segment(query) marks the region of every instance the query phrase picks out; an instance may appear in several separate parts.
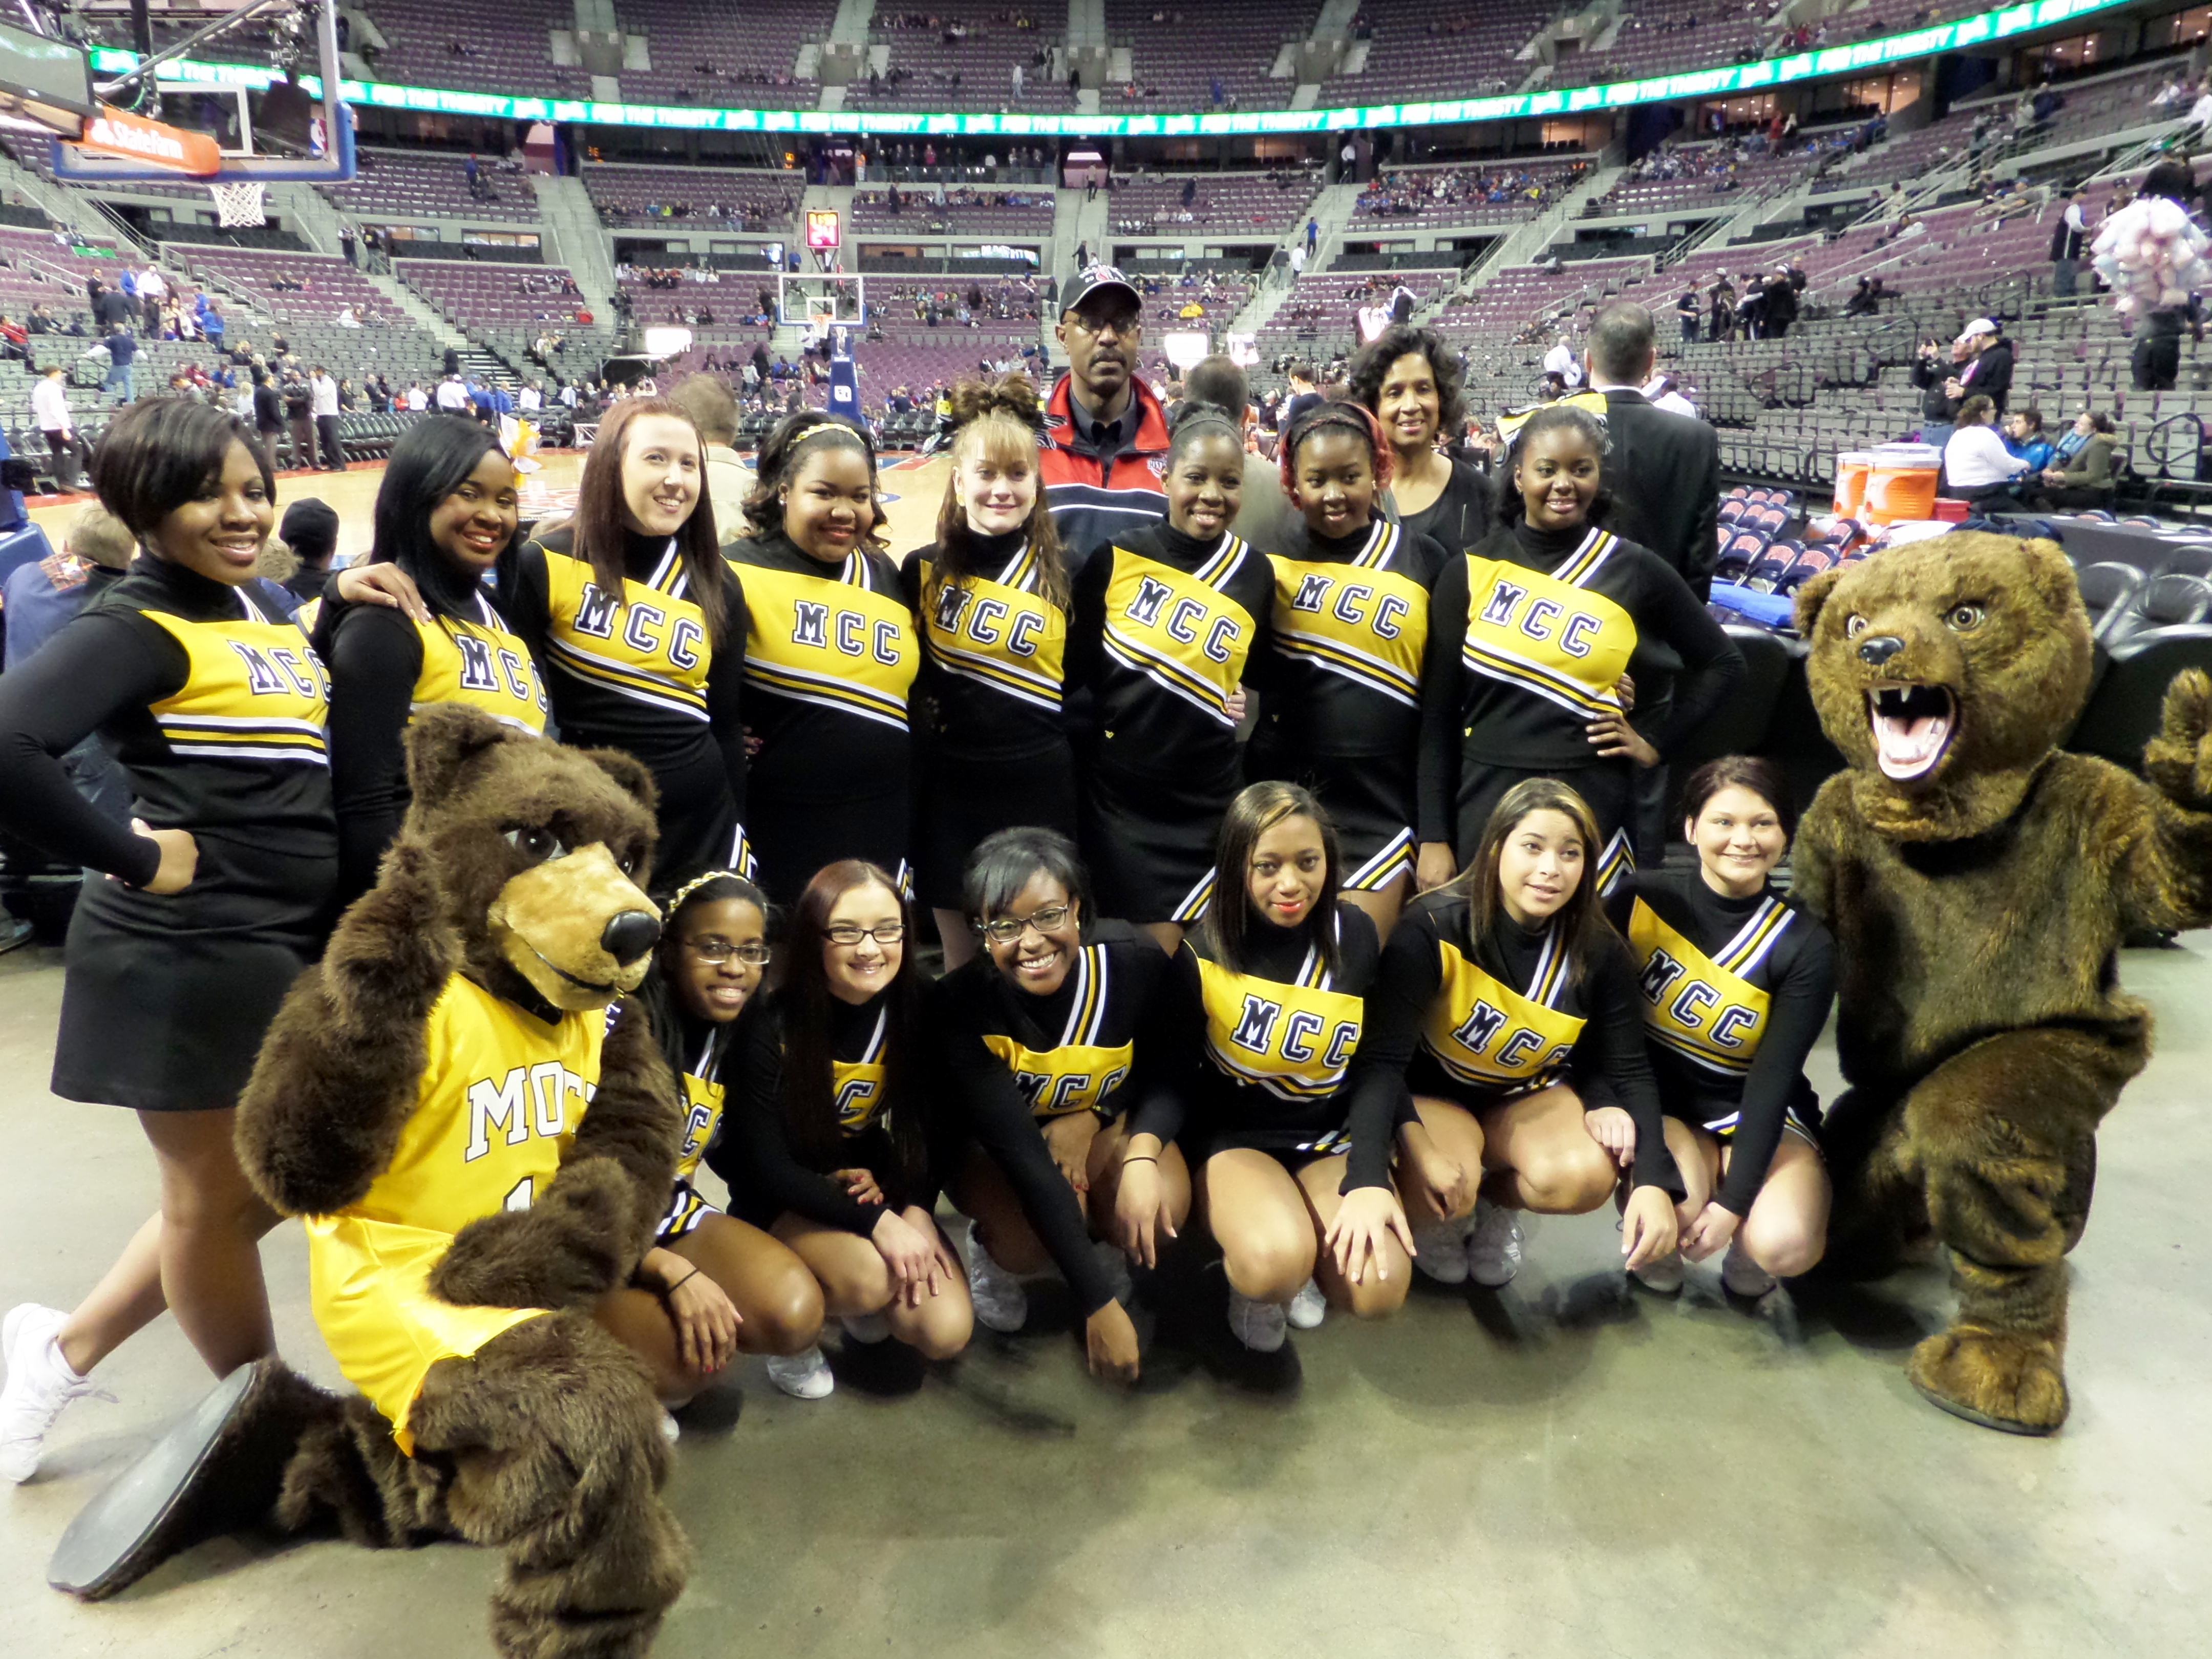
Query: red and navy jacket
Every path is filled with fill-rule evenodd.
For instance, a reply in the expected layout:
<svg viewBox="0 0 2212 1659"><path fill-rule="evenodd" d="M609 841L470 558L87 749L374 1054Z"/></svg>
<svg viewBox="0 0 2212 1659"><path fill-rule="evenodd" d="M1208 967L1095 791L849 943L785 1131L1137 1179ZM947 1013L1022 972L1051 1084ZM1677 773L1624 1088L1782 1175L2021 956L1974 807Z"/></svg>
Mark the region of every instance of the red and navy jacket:
<svg viewBox="0 0 2212 1659"><path fill-rule="evenodd" d="M1166 514L1166 497L1162 482L1169 440L1165 413L1158 398L1140 377L1133 380L1133 394L1139 416L1135 434L1103 467L1087 435L1078 429L1070 400L1071 375L1062 373L1048 397L1040 461L1048 503L1071 575L1080 570L1096 549L1158 523Z"/></svg>

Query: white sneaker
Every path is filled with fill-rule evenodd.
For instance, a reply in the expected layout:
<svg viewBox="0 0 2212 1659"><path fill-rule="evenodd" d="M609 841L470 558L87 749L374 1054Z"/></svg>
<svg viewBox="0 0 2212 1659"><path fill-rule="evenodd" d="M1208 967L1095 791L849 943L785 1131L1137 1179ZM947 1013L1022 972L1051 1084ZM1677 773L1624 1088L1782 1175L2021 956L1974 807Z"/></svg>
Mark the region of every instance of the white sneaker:
<svg viewBox="0 0 2212 1659"><path fill-rule="evenodd" d="M1286 1311L1287 1322L1292 1328L1303 1330L1316 1329L1322 1324L1327 1312L1326 1300L1315 1279L1310 1277L1293 1297Z"/></svg>
<svg viewBox="0 0 2212 1659"><path fill-rule="evenodd" d="M17 1484L28 1479L37 1469L45 1439L63 1410L72 1401L89 1395L111 1401L115 1397L72 1370L60 1354L58 1338L67 1316L60 1310L26 1303L10 1310L0 1324L0 1352L4 1352L7 1375L4 1389L0 1389L0 1477Z"/></svg>
<svg viewBox="0 0 2212 1659"><path fill-rule="evenodd" d="M1127 1311L1133 1296L1133 1281L1130 1264L1127 1255L1117 1246L1107 1241L1095 1241L1091 1246L1097 1262L1108 1279L1115 1298Z"/></svg>
<svg viewBox="0 0 2212 1659"><path fill-rule="evenodd" d="M1732 1245L1723 1263L1722 1279L1725 1289L1732 1294L1749 1298L1763 1297L1776 1288L1777 1279L1761 1268L1736 1245Z"/></svg>
<svg viewBox="0 0 2212 1659"><path fill-rule="evenodd" d="M672 1445L680 1441L681 1426L672 1413L664 1409L659 1427L662 1437Z"/></svg>
<svg viewBox="0 0 2212 1659"><path fill-rule="evenodd" d="M796 1355L768 1357L765 1363L768 1376L775 1387L790 1396L804 1400L819 1400L833 1393L836 1382L818 1344Z"/></svg>
<svg viewBox="0 0 2212 1659"><path fill-rule="evenodd" d="M969 1231L967 1265L968 1281L975 1318L988 1328L1006 1334L1020 1331L1026 1321L1028 1310L1026 1293L1019 1278L990 1255L981 1239L979 1228L971 1220Z"/></svg>
<svg viewBox="0 0 2212 1659"><path fill-rule="evenodd" d="M879 1311L872 1314L840 1317L840 1323L845 1334L849 1340L866 1345L875 1345L888 1340L890 1334L890 1323L886 1313Z"/></svg>
<svg viewBox="0 0 2212 1659"><path fill-rule="evenodd" d="M1267 1354L1279 1350L1286 1337L1286 1314L1282 1304L1254 1301L1231 1289L1229 1300L1228 1322L1233 1334L1248 1350Z"/></svg>
<svg viewBox="0 0 2212 1659"><path fill-rule="evenodd" d="M1522 1260L1522 1236L1516 1212L1497 1206L1486 1199L1478 1199L1474 1224L1468 1246L1468 1274L1478 1283L1489 1287L1503 1286L1515 1278Z"/></svg>
<svg viewBox="0 0 2212 1659"><path fill-rule="evenodd" d="M1435 1282L1454 1285L1464 1283L1468 1275L1468 1247L1462 1221L1447 1219L1423 1221L1413 1227L1413 1235L1415 1246L1414 1266Z"/></svg>
<svg viewBox="0 0 2212 1659"><path fill-rule="evenodd" d="M1631 1271L1644 1287L1657 1293L1670 1295L1678 1293L1683 1286L1685 1277L1683 1260L1679 1250Z"/></svg>

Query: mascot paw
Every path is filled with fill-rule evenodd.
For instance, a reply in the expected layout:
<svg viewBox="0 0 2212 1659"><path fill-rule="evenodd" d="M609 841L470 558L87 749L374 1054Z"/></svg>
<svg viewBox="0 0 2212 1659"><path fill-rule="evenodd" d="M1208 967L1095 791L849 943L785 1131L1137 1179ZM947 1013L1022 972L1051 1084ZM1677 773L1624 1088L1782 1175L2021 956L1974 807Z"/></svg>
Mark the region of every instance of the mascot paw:
<svg viewBox="0 0 2212 1659"><path fill-rule="evenodd" d="M2145 773L2160 792L2183 805L2201 808L2212 801L2212 678L2199 669L2189 669L2176 676L2166 692L2161 730L2145 750Z"/></svg>
<svg viewBox="0 0 2212 1659"><path fill-rule="evenodd" d="M2069 1405L2058 1346L2049 1340L1974 1328L1955 1328L1923 1340L1916 1348L1907 1366L1908 1379L1935 1406L1969 1421L2007 1433L2041 1437L2053 1432L2065 1421Z"/></svg>

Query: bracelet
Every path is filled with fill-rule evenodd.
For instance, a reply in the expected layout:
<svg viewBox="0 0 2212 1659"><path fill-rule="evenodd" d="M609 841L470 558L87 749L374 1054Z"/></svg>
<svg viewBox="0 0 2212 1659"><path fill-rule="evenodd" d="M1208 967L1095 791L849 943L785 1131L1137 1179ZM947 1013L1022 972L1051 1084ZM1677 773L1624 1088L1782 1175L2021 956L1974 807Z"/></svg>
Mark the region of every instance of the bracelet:
<svg viewBox="0 0 2212 1659"><path fill-rule="evenodd" d="M690 1273L675 1281L664 1286L661 1291L663 1297L672 1295L675 1290L689 1281L690 1278L696 1276L702 1269L697 1266L694 1266Z"/></svg>
<svg viewBox="0 0 2212 1659"><path fill-rule="evenodd" d="M1125 1157L1124 1166L1139 1162L1148 1162L1158 1163L1158 1157L1151 1154Z"/></svg>

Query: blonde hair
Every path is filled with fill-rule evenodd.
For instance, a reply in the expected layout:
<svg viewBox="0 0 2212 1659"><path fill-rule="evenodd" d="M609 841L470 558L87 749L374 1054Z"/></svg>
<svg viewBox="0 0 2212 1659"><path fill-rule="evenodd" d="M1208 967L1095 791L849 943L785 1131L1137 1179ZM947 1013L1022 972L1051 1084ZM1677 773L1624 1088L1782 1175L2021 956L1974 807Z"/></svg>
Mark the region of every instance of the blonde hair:
<svg viewBox="0 0 2212 1659"><path fill-rule="evenodd" d="M962 466L980 459L1003 467L1025 459L1038 478L1036 497L1023 531L1038 561L1041 597L1064 611L1069 601L1070 582L1037 462L1042 409L1035 385L1025 374L1017 372L994 379L959 382L951 392L951 415L956 432L950 454L952 463L939 516L937 571L941 580L958 586L974 573L967 509L958 495L958 476Z"/></svg>

